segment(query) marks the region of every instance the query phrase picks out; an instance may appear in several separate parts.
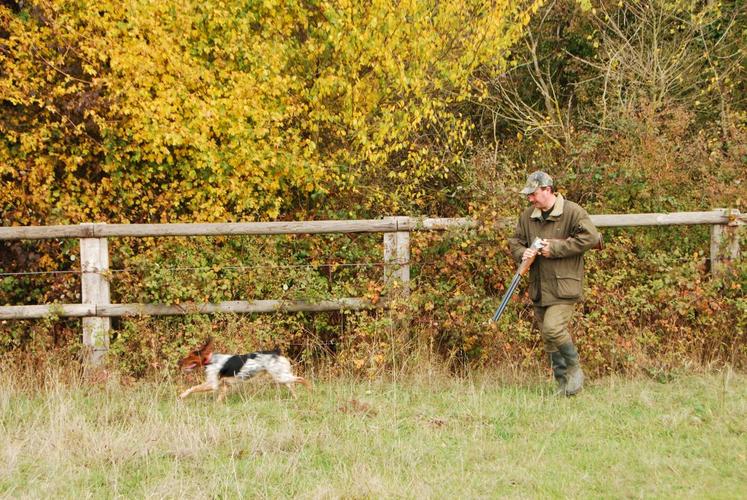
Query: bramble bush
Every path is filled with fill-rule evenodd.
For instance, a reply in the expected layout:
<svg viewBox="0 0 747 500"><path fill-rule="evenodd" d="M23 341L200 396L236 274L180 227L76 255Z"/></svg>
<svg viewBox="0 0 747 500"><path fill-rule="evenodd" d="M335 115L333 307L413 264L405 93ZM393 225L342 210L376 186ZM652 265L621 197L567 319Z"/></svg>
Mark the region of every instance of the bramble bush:
<svg viewBox="0 0 747 500"><path fill-rule="evenodd" d="M543 168L556 179L558 189L593 214L747 209L743 192L747 155L743 34L745 11L735 2L487 2L329 2L225 5L214 2L6 2L0 8L0 213L3 225L49 225L96 221L147 222L378 218L385 215L469 216L482 222L478 230L412 234L412 292L407 300L383 288L380 235L110 239L112 292L114 302L194 303L260 299L396 298L391 309L343 313L197 316L116 319L112 336L112 358L124 372L140 377L168 370L187 349L212 334L222 349L234 351L280 347L308 367L371 376L434 361L457 371L473 366L545 366L540 340L532 328L532 310L521 288L498 326L486 324L515 270L505 243L513 228L493 225L498 218L516 217L526 201L514 193L529 171ZM681 366L719 363L746 366L747 271L742 259L717 278L708 273L708 227L604 229L606 249L587 253L586 303L578 309L573 329L589 372L597 374L644 371L656 376ZM77 240L0 242L0 304L73 303L80 301ZM0 323L0 349L15 363L43 362L50 354L72 360L80 355L79 319Z"/></svg>
<svg viewBox="0 0 747 500"><path fill-rule="evenodd" d="M411 239L412 292L407 299L382 286L382 266L345 266L362 257L371 262L380 259L381 237L354 239L347 236L325 237L324 245L314 244L316 236L247 242L242 237L171 239L129 260L127 272L113 272L112 289L119 302L181 303L188 310L192 303L263 299L317 299L359 295L374 300L393 299L392 308L358 312L156 317L115 319L112 334L112 359L123 372L140 377L176 369L175 360L210 335L228 352L279 347L308 368L373 376L413 368L436 359L457 372L475 366L514 366L530 368L545 364L539 335L533 330L531 305L522 284L499 324L487 324L516 268L505 243L510 229L493 230L487 220L479 229L441 233L416 232ZM587 252L586 301L578 307L572 329L590 373L664 373L682 366L728 363L741 368L747 359L747 300L744 293L747 271L744 261L733 262L719 278L711 275L706 265L707 236L705 228L654 228L650 229L604 229L605 249ZM63 352L75 359L80 348L78 320L53 320L3 323L2 349L35 359L47 357L49 352ZM669 243L668 247L649 247L652 236ZM320 265L325 256L345 273L335 274L328 264Z"/></svg>

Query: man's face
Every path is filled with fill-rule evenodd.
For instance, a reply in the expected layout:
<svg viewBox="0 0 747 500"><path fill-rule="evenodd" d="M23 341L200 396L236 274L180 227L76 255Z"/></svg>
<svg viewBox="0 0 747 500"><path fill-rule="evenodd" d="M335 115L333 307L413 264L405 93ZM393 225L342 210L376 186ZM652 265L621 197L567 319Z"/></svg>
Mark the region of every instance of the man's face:
<svg viewBox="0 0 747 500"><path fill-rule="evenodd" d="M543 210L547 210L551 208L554 203L555 198L550 188L545 187L541 187L534 191L536 192L527 195L528 201L536 208Z"/></svg>

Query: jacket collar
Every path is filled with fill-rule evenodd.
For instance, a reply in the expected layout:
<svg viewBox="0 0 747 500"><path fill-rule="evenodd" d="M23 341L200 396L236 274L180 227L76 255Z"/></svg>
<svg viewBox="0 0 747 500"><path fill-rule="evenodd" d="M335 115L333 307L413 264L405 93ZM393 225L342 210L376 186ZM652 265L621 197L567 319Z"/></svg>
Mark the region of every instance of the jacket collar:
<svg viewBox="0 0 747 500"><path fill-rule="evenodd" d="M560 194L556 194L556 201L553 207L552 211L549 215L547 220L555 220L563 214L564 204L564 197ZM530 217L534 219L542 220L542 212L539 208L535 208L532 213Z"/></svg>

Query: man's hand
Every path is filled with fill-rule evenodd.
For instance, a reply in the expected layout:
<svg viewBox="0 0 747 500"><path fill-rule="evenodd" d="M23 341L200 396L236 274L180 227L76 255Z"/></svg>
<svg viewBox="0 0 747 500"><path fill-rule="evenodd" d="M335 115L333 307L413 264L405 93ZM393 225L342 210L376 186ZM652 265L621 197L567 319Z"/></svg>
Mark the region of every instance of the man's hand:
<svg viewBox="0 0 747 500"><path fill-rule="evenodd" d="M539 252L535 249L530 247L525 250L522 256L522 260L528 260L534 257Z"/></svg>
<svg viewBox="0 0 747 500"><path fill-rule="evenodd" d="M550 242L546 239L542 239L542 248L540 251L540 253L543 257L548 258L550 257Z"/></svg>
<svg viewBox="0 0 747 500"><path fill-rule="evenodd" d="M549 242L545 239L541 239L543 247L539 250L530 247L525 250L522 256L522 260L526 260L535 257L538 253L544 257L550 257Z"/></svg>

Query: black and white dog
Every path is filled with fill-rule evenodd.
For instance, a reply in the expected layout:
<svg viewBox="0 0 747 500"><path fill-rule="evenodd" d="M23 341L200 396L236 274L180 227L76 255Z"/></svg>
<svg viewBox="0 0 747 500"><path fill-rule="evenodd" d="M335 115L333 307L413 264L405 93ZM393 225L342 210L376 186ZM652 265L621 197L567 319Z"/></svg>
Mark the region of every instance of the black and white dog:
<svg viewBox="0 0 747 500"><path fill-rule="evenodd" d="M293 384L300 383L310 390L312 384L303 378L293 375L289 360L277 351L263 351L240 355L213 353L213 339L208 339L206 343L198 349L191 352L178 363L183 371L190 371L198 367L205 367L206 381L202 384L190 388L183 392L179 397L183 399L193 392L213 392L221 389L218 399L220 402L225 396L229 386L239 382L245 381L262 372L266 372L273 378L276 383L285 385L296 398Z"/></svg>

